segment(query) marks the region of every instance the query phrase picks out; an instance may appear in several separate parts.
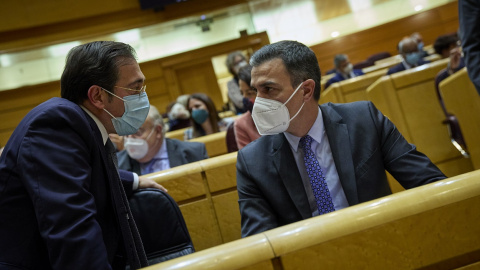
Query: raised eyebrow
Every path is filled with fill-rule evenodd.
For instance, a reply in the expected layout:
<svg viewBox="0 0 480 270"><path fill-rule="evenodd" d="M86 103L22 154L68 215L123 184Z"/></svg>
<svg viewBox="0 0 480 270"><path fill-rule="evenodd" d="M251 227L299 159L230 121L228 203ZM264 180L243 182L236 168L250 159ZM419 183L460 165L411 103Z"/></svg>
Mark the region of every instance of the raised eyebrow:
<svg viewBox="0 0 480 270"><path fill-rule="evenodd" d="M138 79L133 82L127 85L130 87L137 86L139 84L143 85L145 80L145 79L140 78Z"/></svg>

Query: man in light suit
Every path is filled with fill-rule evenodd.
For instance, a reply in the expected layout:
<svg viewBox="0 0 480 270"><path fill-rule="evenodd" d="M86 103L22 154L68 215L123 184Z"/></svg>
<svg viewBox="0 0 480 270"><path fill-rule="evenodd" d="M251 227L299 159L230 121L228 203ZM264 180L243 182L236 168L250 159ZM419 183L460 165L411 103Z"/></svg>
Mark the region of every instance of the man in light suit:
<svg viewBox="0 0 480 270"><path fill-rule="evenodd" d="M363 71L360 69L353 69L353 65L350 62L347 55L343 54L339 54L334 57L335 75L335 76L329 79L325 85L325 89L327 89L331 84L363 75L364 75Z"/></svg>
<svg viewBox="0 0 480 270"><path fill-rule="evenodd" d="M126 149L117 153L119 164L119 168L124 170L131 171L139 175L151 173L163 170L208 158L205 144L197 142L180 141L180 140L165 138L165 132L164 123L162 118L158 111L154 106L150 106L150 110L146 120L137 133L129 136L125 139L125 147Z"/></svg>
<svg viewBox="0 0 480 270"><path fill-rule="evenodd" d="M405 188L411 188L445 178L436 166L424 155L406 141L391 122L369 102L318 105L320 94L320 71L315 54L306 45L293 41L281 41L264 47L257 51L250 60L252 67L252 85L257 91L257 97L252 113L256 125L263 136L238 152L237 163L237 185L243 237L259 233L274 228L318 215L321 211L313 192L307 167L305 151L312 153L320 165L334 207L333 211L391 194L385 171L389 171ZM313 139L310 149L298 145L307 135Z"/></svg>
<svg viewBox="0 0 480 270"><path fill-rule="evenodd" d="M147 265L146 258L138 232L131 216L126 195L136 188L153 187L160 188L158 184L146 179L134 180L131 172L117 172L113 144L108 138L108 132L123 135L136 131L147 116L149 103L143 85L145 79L135 58L134 48L119 42L96 41L75 47L69 52L61 79L61 98L53 98L41 104L29 112L16 128L6 145L0 161L0 269L124 269L127 262L133 270ZM124 120L127 116L130 122L126 126Z"/></svg>

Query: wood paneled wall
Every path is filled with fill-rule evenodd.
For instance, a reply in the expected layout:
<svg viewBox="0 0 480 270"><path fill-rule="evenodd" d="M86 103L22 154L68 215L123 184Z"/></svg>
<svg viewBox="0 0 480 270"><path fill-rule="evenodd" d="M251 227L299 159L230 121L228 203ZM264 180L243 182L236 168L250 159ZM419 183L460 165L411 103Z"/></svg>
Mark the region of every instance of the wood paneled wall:
<svg viewBox="0 0 480 270"><path fill-rule="evenodd" d="M179 54L146 62L139 64L146 78L147 91L151 104L156 106L160 112L165 112L167 105L180 95L201 92L208 94L212 98L219 111L223 104L223 99L211 61L212 57L228 53L237 50L252 52L270 43L266 32L252 35ZM43 84L23 87L16 89L4 91L0 91L0 138L0 145L5 145L12 132L24 116L34 107L52 97L60 96L60 81L56 81Z"/></svg>
<svg viewBox="0 0 480 270"><path fill-rule="evenodd" d="M366 59L371 55L380 52L385 51L389 52L393 55L398 54L397 47L398 42L405 36L418 32L422 35L426 45L433 44L437 37L444 34L456 32L459 26L458 19L458 3L455 1L414 15L375 27L331 40L311 47L316 54L323 75L324 73L334 67L333 61L335 54L344 53L348 55L352 64Z"/></svg>
<svg viewBox="0 0 480 270"><path fill-rule="evenodd" d="M223 8L248 2L246 0L193 0L165 6L163 11L156 12L152 10L141 10L139 0L84 0L80 1L72 0L2 0L0 11L0 52L23 50L63 42L87 39L102 35L155 24L192 15L199 15Z"/></svg>

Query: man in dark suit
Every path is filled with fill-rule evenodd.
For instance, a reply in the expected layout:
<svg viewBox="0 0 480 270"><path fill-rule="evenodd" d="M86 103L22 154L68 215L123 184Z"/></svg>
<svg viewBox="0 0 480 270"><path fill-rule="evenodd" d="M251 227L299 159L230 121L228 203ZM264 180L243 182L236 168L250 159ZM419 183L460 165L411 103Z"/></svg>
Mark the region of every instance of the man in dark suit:
<svg viewBox="0 0 480 270"><path fill-rule="evenodd" d="M41 104L28 113L15 130L6 145L0 161L0 269L124 269L127 261L133 270L146 266L146 258L138 232L132 218L126 197L135 187L160 187L149 179L133 180L131 172L117 172L113 144L108 138L108 133L128 134L137 130L147 115L149 103L143 85L145 79L135 58L134 49L127 44L103 41L89 43L75 47L69 52L61 79L61 98L53 98Z"/></svg>
<svg viewBox="0 0 480 270"><path fill-rule="evenodd" d="M460 37L462 41L462 46L465 57L465 62L469 76L480 95L480 6L478 0L460 0L458 3L459 16L460 32Z"/></svg>
<svg viewBox="0 0 480 270"><path fill-rule="evenodd" d="M335 76L329 79L325 85L325 89L327 89L331 84L359 76L364 75L363 71L360 69L353 69L353 65L350 62L347 55L343 54L339 54L334 57L335 72Z"/></svg>
<svg viewBox="0 0 480 270"><path fill-rule="evenodd" d="M151 173L163 170L208 158L206 148L203 143L195 142L186 142L174 139L165 138L165 132L164 123L162 118L158 111L154 106L150 106L150 110L146 120L137 133L129 136L125 139L125 150L118 152L117 155L119 163L119 168L124 170L131 171L139 175Z"/></svg>
<svg viewBox="0 0 480 270"><path fill-rule="evenodd" d="M428 61L423 60L423 54L419 50L418 45L415 39L407 37L400 41L397 47L400 55L402 56L403 60L402 62L392 67L388 70L387 75L417 67L424 64L431 63Z"/></svg>
<svg viewBox="0 0 480 270"><path fill-rule="evenodd" d="M266 135L248 145L237 153L237 185L243 237L255 234L324 213L333 211L391 194L385 171L389 171L405 188L411 188L445 178L436 166L424 155L416 150L415 146L408 144L392 123L370 102L365 101L345 104L328 104L317 106L320 95L320 71L315 54L306 45L293 41L281 41L264 47L257 51L250 60L252 67L252 85L258 92L252 115L261 135ZM323 193L325 203L317 195L320 189ZM328 197L329 211L324 210Z"/></svg>

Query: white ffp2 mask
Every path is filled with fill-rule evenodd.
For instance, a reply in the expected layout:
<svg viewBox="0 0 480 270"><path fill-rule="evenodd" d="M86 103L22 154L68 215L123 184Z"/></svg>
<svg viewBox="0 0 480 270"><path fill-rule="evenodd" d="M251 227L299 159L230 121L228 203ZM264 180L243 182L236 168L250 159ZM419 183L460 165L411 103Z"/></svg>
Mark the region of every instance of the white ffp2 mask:
<svg viewBox="0 0 480 270"><path fill-rule="evenodd" d="M259 97L256 97L252 112L252 117L260 135L273 135L278 134L284 132L288 129L290 121L291 121L297 116L304 106L305 101L295 115L291 119L286 105L295 94L299 90L303 83L303 81L296 89L284 104L278 101Z"/></svg>

